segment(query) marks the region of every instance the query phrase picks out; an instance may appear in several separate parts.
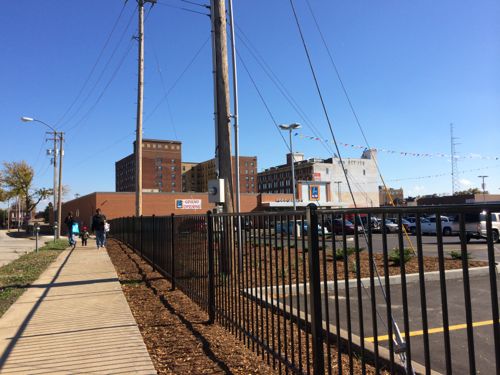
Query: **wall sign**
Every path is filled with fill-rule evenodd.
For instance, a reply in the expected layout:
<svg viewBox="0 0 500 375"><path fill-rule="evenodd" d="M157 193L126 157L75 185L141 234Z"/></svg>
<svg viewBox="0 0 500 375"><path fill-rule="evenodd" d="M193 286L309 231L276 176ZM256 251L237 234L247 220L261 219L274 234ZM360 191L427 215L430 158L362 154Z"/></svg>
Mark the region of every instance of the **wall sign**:
<svg viewBox="0 0 500 375"><path fill-rule="evenodd" d="M319 186L315 185L311 185L309 188L309 195L310 200L319 200L320 198Z"/></svg>
<svg viewBox="0 0 500 375"><path fill-rule="evenodd" d="M176 202L176 209L197 210L203 209L202 208L202 200L200 199L177 199Z"/></svg>

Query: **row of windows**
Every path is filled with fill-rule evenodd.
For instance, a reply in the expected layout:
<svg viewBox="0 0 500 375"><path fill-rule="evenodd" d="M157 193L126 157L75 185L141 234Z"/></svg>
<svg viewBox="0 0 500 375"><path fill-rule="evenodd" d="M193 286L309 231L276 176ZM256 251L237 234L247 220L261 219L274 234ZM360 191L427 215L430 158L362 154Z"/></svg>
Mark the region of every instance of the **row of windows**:
<svg viewBox="0 0 500 375"><path fill-rule="evenodd" d="M148 148L163 149L180 150L180 145L168 144L150 143L143 143L143 148Z"/></svg>
<svg viewBox="0 0 500 375"><path fill-rule="evenodd" d="M166 168L168 167L164 167L160 165L157 165L156 168L158 170L164 170L162 169ZM176 169L176 167L175 166L171 166L170 169L171 171L175 171Z"/></svg>

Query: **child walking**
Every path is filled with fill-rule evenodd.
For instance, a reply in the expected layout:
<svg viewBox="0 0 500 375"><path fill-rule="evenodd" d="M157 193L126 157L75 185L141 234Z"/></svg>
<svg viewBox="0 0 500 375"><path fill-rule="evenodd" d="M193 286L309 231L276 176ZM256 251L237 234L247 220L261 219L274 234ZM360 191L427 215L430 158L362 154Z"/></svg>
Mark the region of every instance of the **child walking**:
<svg viewBox="0 0 500 375"><path fill-rule="evenodd" d="M90 232L89 234L88 229L85 225L80 236L82 241L82 246L87 246L87 241L90 236Z"/></svg>

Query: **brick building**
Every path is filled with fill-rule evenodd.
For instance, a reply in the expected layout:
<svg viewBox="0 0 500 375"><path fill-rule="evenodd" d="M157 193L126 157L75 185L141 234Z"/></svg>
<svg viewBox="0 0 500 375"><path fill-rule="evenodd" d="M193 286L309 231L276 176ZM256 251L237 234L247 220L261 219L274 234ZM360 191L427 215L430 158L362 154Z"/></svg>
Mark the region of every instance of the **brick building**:
<svg viewBox="0 0 500 375"><path fill-rule="evenodd" d="M316 158L304 159L304 155L300 153L294 153L295 178L297 182L305 181L329 182L331 200L339 206L352 206L353 203L339 158L320 159ZM357 206L375 207L379 206L379 193L378 188L379 178L376 165L376 150L365 150L360 158L344 158L344 166L347 172ZM291 154L287 154L287 163L266 169L258 174L258 188L260 193L292 193L291 176L291 167L292 159Z"/></svg>
<svg viewBox="0 0 500 375"><path fill-rule="evenodd" d="M95 192L63 203L62 210L63 218L71 211L82 224L89 225L96 209L100 208L108 219L135 215L135 192ZM149 216L154 214L158 216L174 214L178 215L185 214L204 214L214 208L213 204L208 202L208 193L200 193L164 192L162 193L143 193L143 215ZM290 210L292 204L292 194L250 194L246 193L241 195L241 212L247 212L280 209Z"/></svg>
<svg viewBox="0 0 500 375"><path fill-rule="evenodd" d="M207 161L199 163L183 163L183 172L182 176L183 186L183 191L206 192L208 191L208 181L216 178L215 169L215 159L211 159ZM257 182L257 156L240 156L240 193L258 193ZM232 156L233 184L236 184L235 172L235 158Z"/></svg>
<svg viewBox="0 0 500 375"><path fill-rule="evenodd" d="M179 192L182 190L181 169L181 142L168 140L143 139L142 146L143 155L142 176L143 192ZM136 143L134 140L133 149L133 153L115 163L115 187L117 192L135 192L135 181Z"/></svg>

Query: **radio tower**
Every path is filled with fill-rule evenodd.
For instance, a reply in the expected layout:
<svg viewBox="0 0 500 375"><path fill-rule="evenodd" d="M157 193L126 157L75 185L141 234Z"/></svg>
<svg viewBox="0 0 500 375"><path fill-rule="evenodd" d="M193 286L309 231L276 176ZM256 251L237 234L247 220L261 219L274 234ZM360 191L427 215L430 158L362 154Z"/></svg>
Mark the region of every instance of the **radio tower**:
<svg viewBox="0 0 500 375"><path fill-rule="evenodd" d="M450 130L451 152L451 161L452 173L451 171L452 179L452 194L459 190L460 187L458 179L458 171L457 162L456 151L456 147L459 143L455 142L458 138L454 136L453 127L453 123L451 123L450 126Z"/></svg>

